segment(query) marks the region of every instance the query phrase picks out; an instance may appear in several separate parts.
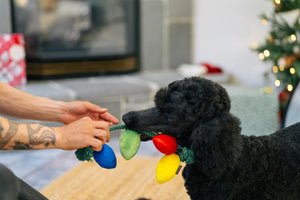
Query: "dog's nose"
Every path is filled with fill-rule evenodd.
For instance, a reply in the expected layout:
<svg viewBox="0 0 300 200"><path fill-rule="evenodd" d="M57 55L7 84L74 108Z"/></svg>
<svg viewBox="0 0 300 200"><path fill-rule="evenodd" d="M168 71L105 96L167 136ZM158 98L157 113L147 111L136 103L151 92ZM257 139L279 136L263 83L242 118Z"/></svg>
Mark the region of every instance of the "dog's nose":
<svg viewBox="0 0 300 200"><path fill-rule="evenodd" d="M122 119L126 126L130 129L133 129L131 128L135 127L135 125L137 121L137 117L135 112L134 111L130 111L132 112L129 112L123 115Z"/></svg>
<svg viewBox="0 0 300 200"><path fill-rule="evenodd" d="M128 120L129 116L128 118L128 113L127 113L123 115L122 118L122 119L126 126L127 122L128 124L129 118Z"/></svg>

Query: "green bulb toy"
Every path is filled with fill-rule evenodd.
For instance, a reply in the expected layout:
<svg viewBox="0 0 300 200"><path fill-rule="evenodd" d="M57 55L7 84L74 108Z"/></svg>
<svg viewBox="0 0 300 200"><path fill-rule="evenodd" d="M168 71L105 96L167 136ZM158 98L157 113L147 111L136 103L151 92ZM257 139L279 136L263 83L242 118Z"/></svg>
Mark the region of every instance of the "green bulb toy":
<svg viewBox="0 0 300 200"><path fill-rule="evenodd" d="M133 157L134 157L138 150L140 146L141 141L140 136L137 132L130 130L125 130L123 134L121 135L119 144L120 150L120 152L122 156L125 160L129 160Z"/></svg>

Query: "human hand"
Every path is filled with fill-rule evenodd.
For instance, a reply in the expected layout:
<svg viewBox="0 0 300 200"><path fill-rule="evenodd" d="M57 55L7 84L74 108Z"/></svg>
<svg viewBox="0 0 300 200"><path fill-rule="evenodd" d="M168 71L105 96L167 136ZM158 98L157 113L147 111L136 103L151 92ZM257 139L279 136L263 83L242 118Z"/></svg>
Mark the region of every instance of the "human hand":
<svg viewBox="0 0 300 200"><path fill-rule="evenodd" d="M84 101L74 101L70 102L64 102L62 118L61 116L61 122L65 124L68 124L83 117L87 116L94 120L110 122L110 125L117 124L119 123L118 119L109 113L108 113L106 108L101 108L100 106Z"/></svg>
<svg viewBox="0 0 300 200"><path fill-rule="evenodd" d="M109 141L110 139L109 124L111 123L104 121L97 121L93 120L89 117L84 117L76 121L70 123L62 127L58 127L54 128L56 137L55 147L60 149L69 150L73 150L90 146L95 151L99 151L102 149L102 145Z"/></svg>

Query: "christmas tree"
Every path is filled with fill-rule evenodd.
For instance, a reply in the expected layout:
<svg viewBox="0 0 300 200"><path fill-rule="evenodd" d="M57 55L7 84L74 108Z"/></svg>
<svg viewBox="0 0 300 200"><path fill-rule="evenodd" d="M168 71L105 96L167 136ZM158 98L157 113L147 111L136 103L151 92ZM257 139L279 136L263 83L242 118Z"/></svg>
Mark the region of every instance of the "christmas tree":
<svg viewBox="0 0 300 200"><path fill-rule="evenodd" d="M274 84L278 88L280 92L279 96L280 106L279 114L282 122L284 121L284 117L286 112L289 99L290 98L300 79L300 0L273 0L274 6L274 12L269 16L263 14L260 16L263 23L269 23L271 24L268 38L266 38L265 42L253 49L258 52L259 58L265 62L271 63L271 71L275 76L275 80ZM289 13L292 13L295 18L287 20L284 16Z"/></svg>

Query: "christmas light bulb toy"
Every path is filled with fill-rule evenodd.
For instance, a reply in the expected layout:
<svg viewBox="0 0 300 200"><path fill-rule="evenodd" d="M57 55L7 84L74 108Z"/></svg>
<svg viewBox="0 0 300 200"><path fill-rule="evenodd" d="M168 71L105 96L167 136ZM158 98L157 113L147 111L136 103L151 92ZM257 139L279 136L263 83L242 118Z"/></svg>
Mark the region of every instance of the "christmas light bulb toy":
<svg viewBox="0 0 300 200"><path fill-rule="evenodd" d="M159 162L156 169L156 176L158 183L164 183L170 180L176 176L178 169L180 169L180 164L181 164L179 156L177 154L173 153L173 154L163 156Z"/></svg>
<svg viewBox="0 0 300 200"><path fill-rule="evenodd" d="M125 130L121 136L120 139L119 145L121 154L124 159L129 160L133 157L134 157L138 150L140 146L141 141L140 136L137 132L129 130Z"/></svg>
<svg viewBox="0 0 300 200"><path fill-rule="evenodd" d="M156 135L152 140L155 147L162 153L168 155L176 152L177 150L177 142L175 138L171 136L163 134L159 135Z"/></svg>
<svg viewBox="0 0 300 200"><path fill-rule="evenodd" d="M112 149L109 145L105 144L104 144L101 151L95 151L93 152L93 156L96 162L102 167L108 169L112 169L116 167L117 163L116 157L113 150Z"/></svg>

